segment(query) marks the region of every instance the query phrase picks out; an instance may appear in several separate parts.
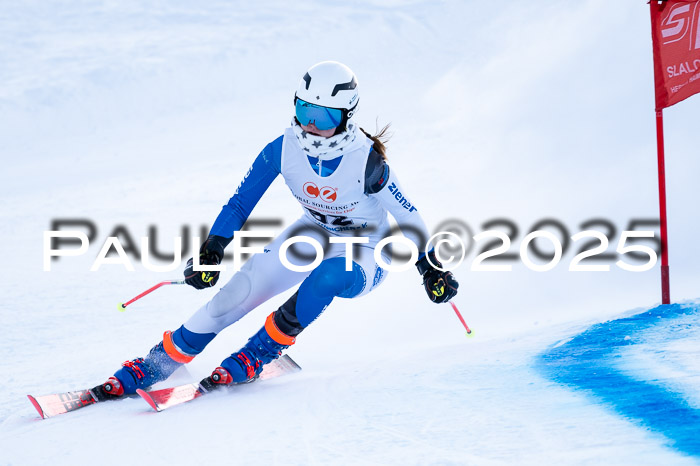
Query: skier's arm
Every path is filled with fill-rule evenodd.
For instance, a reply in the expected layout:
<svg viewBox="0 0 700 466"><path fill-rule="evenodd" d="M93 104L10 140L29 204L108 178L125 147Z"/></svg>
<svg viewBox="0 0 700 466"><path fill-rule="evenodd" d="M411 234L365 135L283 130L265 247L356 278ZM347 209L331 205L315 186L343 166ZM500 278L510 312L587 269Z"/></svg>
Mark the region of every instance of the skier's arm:
<svg viewBox="0 0 700 466"><path fill-rule="evenodd" d="M420 253L416 266L419 272L423 277L423 284L426 292L431 300L436 303L446 302L456 295L459 285L452 272L439 270L433 266L442 267L442 265L437 259L432 248L426 256L424 251L429 234L426 226L416 207L408 199L396 176L382 157L373 150L371 150L365 175L365 193L374 196L386 210L392 214L403 234L417 245Z"/></svg>
<svg viewBox="0 0 700 466"><path fill-rule="evenodd" d="M391 170L387 162L375 151L371 149L365 174L365 193L374 197L395 219L402 233L418 247L420 259L425 255L424 251L429 235L428 230L418 210L407 197L396 176L395 172Z"/></svg>
<svg viewBox="0 0 700 466"><path fill-rule="evenodd" d="M222 209L210 231L210 235L214 235L226 238L232 238L234 231L238 231L244 224L255 206L273 181L281 172L281 155L282 135L280 137L266 146L255 160L234 194Z"/></svg>
<svg viewBox="0 0 700 466"><path fill-rule="evenodd" d="M247 220L255 206L274 180L281 173L281 153L282 135L265 147L255 160L234 194L222 209L209 233L208 237L200 248L200 263L206 265L219 265L223 257L225 248L231 242L234 231L240 230ZM186 283L196 288L201 289L214 286L218 280L219 272L194 272L193 267L193 260L189 259L184 273Z"/></svg>

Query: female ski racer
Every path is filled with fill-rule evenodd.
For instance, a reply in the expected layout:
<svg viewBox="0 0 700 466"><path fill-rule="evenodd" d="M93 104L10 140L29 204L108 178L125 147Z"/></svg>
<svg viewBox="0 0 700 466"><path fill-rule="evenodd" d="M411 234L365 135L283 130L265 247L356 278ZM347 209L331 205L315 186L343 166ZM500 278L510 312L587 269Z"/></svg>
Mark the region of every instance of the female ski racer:
<svg viewBox="0 0 700 466"><path fill-rule="evenodd" d="M281 174L292 194L303 207L304 214L266 247L263 253L253 255L220 291L177 330L165 332L162 341L153 347L146 357L127 361L108 381L92 390L99 398L109 399L135 393L169 377L176 369L196 357L218 333L275 295L302 283L283 305L268 316L263 327L238 351L226 358L207 380L217 384L245 383L256 379L265 364L279 357L305 328L325 310L335 297L354 298L365 295L381 284L386 274L373 257L374 246L390 231L386 212L392 214L405 236L422 249L428 236L426 227L417 209L408 199L396 176L387 163L382 138L386 128L376 136L371 136L358 127L352 118L359 100L357 79L349 67L337 62L328 61L313 65L302 78L294 98L295 116L290 127L262 150L232 197L222 210L200 250L199 261L201 265L219 265L234 233L243 226L256 204L275 178ZM282 264L278 255L282 242L295 235L310 236L326 246L322 262L310 272L295 271ZM421 253L416 264L429 298L436 303L446 302L457 294L458 284L451 272L437 269L441 266L432 249L428 254ZM185 270L186 283L199 290L216 285L220 272L195 271L191 258ZM305 266L316 255L311 243L295 244L297 254L288 254L289 263ZM366 236L370 240L352 250L352 262L346 265L346 244L332 242L333 237Z"/></svg>

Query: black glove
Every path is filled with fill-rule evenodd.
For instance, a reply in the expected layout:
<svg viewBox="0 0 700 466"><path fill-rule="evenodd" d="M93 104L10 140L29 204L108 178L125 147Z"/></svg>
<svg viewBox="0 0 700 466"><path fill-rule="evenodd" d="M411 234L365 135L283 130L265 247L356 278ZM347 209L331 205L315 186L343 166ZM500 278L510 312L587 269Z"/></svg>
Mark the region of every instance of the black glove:
<svg viewBox="0 0 700 466"><path fill-rule="evenodd" d="M423 284L426 292L433 303L442 303L447 302L456 295L459 285L453 274L448 271L441 271L434 268L428 261L428 255L430 256L430 260L436 267L443 267L436 257L434 251L431 251L415 264L419 272L423 277Z"/></svg>
<svg viewBox="0 0 700 466"><path fill-rule="evenodd" d="M225 247L231 242L232 238L226 238L214 235L210 235L200 248L199 261L200 265L219 265L223 259ZM197 289L203 289L214 286L218 280L219 276L219 271L193 271L193 258L190 258L184 271L185 282Z"/></svg>

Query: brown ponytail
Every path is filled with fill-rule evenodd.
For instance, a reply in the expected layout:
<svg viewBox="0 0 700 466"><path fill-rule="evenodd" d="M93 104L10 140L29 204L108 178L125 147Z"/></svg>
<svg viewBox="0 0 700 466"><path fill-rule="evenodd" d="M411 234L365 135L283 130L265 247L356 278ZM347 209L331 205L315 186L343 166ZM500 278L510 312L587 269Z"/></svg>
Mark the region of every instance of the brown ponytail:
<svg viewBox="0 0 700 466"><path fill-rule="evenodd" d="M385 144L387 143L391 136L390 134L387 134L390 124L386 124L375 136L370 134L362 128L360 128L363 133L370 139L373 141L373 148L376 152L380 154L385 161L387 160L386 152L386 148Z"/></svg>

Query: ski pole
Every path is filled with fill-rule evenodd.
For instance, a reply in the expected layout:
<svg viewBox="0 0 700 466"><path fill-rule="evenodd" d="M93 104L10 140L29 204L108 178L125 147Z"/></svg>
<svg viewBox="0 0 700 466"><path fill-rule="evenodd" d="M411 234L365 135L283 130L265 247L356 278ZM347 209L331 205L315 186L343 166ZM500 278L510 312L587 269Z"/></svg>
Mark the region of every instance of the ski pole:
<svg viewBox="0 0 700 466"><path fill-rule="evenodd" d="M118 305L118 309L120 312L124 312L127 306L150 293L154 291L162 286L167 285L176 285L185 284L185 280L168 280L159 283L138 295L125 303L121 303Z"/></svg>
<svg viewBox="0 0 700 466"><path fill-rule="evenodd" d="M466 330L466 335L468 336L472 336L472 332L471 330L466 323L461 314L454 303L451 300L450 303L457 316L465 328Z"/></svg>

